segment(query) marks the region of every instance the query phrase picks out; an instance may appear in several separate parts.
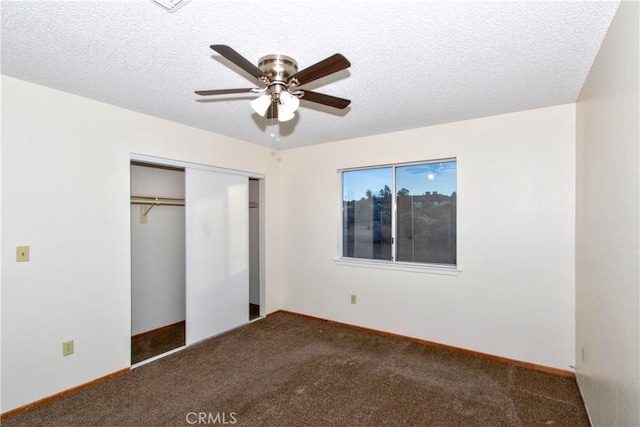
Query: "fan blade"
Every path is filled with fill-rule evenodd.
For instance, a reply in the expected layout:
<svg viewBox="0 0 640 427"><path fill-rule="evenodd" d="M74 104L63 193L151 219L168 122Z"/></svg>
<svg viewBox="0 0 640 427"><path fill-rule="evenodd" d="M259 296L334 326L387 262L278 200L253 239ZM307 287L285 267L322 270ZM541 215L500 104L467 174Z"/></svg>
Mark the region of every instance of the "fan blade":
<svg viewBox="0 0 640 427"><path fill-rule="evenodd" d="M212 45L209 47L239 67L253 76L259 79L267 76L260 69L245 58L229 46L225 45Z"/></svg>
<svg viewBox="0 0 640 427"><path fill-rule="evenodd" d="M352 101L345 99L320 93L304 90L303 95L301 99L312 102L329 106L334 108L343 109L347 107Z"/></svg>
<svg viewBox="0 0 640 427"><path fill-rule="evenodd" d="M323 60L292 75L287 78L287 83L291 83L295 79L299 82L298 85L302 85L350 67L350 63L342 54L335 54Z"/></svg>
<svg viewBox="0 0 640 427"><path fill-rule="evenodd" d="M219 95L229 94L244 93L252 93L252 88L245 88L241 89L229 89L213 90L209 90L195 91L195 93L202 96Z"/></svg>
<svg viewBox="0 0 640 427"><path fill-rule="evenodd" d="M272 102L272 103L268 110L267 111L266 118L269 119L277 119L278 117L278 115L277 102Z"/></svg>

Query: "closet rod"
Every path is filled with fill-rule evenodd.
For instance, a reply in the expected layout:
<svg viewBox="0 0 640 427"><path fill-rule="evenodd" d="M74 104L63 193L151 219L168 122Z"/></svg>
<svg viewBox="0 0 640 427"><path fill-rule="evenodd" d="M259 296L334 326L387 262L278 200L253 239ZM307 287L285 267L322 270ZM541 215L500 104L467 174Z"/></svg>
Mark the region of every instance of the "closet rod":
<svg viewBox="0 0 640 427"><path fill-rule="evenodd" d="M171 206L185 206L185 200L180 198L161 197L149 196L131 196L131 204L146 205L153 205L158 206L162 205Z"/></svg>

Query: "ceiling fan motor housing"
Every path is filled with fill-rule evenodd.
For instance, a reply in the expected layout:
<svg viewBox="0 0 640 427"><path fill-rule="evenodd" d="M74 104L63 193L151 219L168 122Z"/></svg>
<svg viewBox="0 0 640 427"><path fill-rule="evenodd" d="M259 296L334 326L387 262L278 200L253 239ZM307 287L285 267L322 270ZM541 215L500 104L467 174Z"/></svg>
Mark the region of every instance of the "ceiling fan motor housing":
<svg viewBox="0 0 640 427"><path fill-rule="evenodd" d="M286 81L288 77L294 74L298 71L298 64L294 59L288 56L276 54L261 57L258 64L258 68L265 73L265 74L271 82L279 81L284 82Z"/></svg>

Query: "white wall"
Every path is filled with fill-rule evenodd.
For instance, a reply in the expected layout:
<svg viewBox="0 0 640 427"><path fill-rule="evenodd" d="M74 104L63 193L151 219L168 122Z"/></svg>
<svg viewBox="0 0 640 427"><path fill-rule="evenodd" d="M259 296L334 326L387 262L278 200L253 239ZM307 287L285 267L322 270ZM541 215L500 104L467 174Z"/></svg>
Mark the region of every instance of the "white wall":
<svg viewBox="0 0 640 427"><path fill-rule="evenodd" d="M155 118L11 78L2 75L2 393L1 412L7 411L130 366L131 307L130 228L130 153L137 153L264 174L266 205L266 311L270 312L280 308L278 162L270 149ZM16 245L31 245L31 262L15 263ZM75 355L62 358L61 342L75 339Z"/></svg>
<svg viewBox="0 0 640 427"><path fill-rule="evenodd" d="M622 2L578 99L576 128L577 138L576 303L576 349L577 377L591 421L597 426L640 426L640 292L640 233L639 229L640 199L639 174L640 170L639 91L639 2Z"/></svg>
<svg viewBox="0 0 640 427"><path fill-rule="evenodd" d="M185 277L185 207L164 205L152 207L146 216L146 223L140 221L140 209L146 212L150 205L131 205L132 305L132 336L185 320L186 290ZM185 171L131 165L131 194L185 199Z"/></svg>
<svg viewBox="0 0 640 427"><path fill-rule="evenodd" d="M292 311L566 370L574 363L574 192L575 106L572 104L289 150L281 152L281 242L284 308ZM340 189L337 169L455 157L458 161L458 262L462 272L453 276L340 265L333 260L338 254ZM357 304L350 305L350 294L357 294Z"/></svg>

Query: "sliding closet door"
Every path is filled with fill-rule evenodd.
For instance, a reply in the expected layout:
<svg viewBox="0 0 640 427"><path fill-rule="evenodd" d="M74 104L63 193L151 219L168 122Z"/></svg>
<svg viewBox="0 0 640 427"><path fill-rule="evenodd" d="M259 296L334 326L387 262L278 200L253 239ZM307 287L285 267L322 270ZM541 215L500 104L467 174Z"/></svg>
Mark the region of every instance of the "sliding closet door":
<svg viewBox="0 0 640 427"><path fill-rule="evenodd" d="M186 216L186 344L189 345L218 334L248 322L249 292L248 201L248 178L244 176L192 169L186 169L185 186Z"/></svg>

